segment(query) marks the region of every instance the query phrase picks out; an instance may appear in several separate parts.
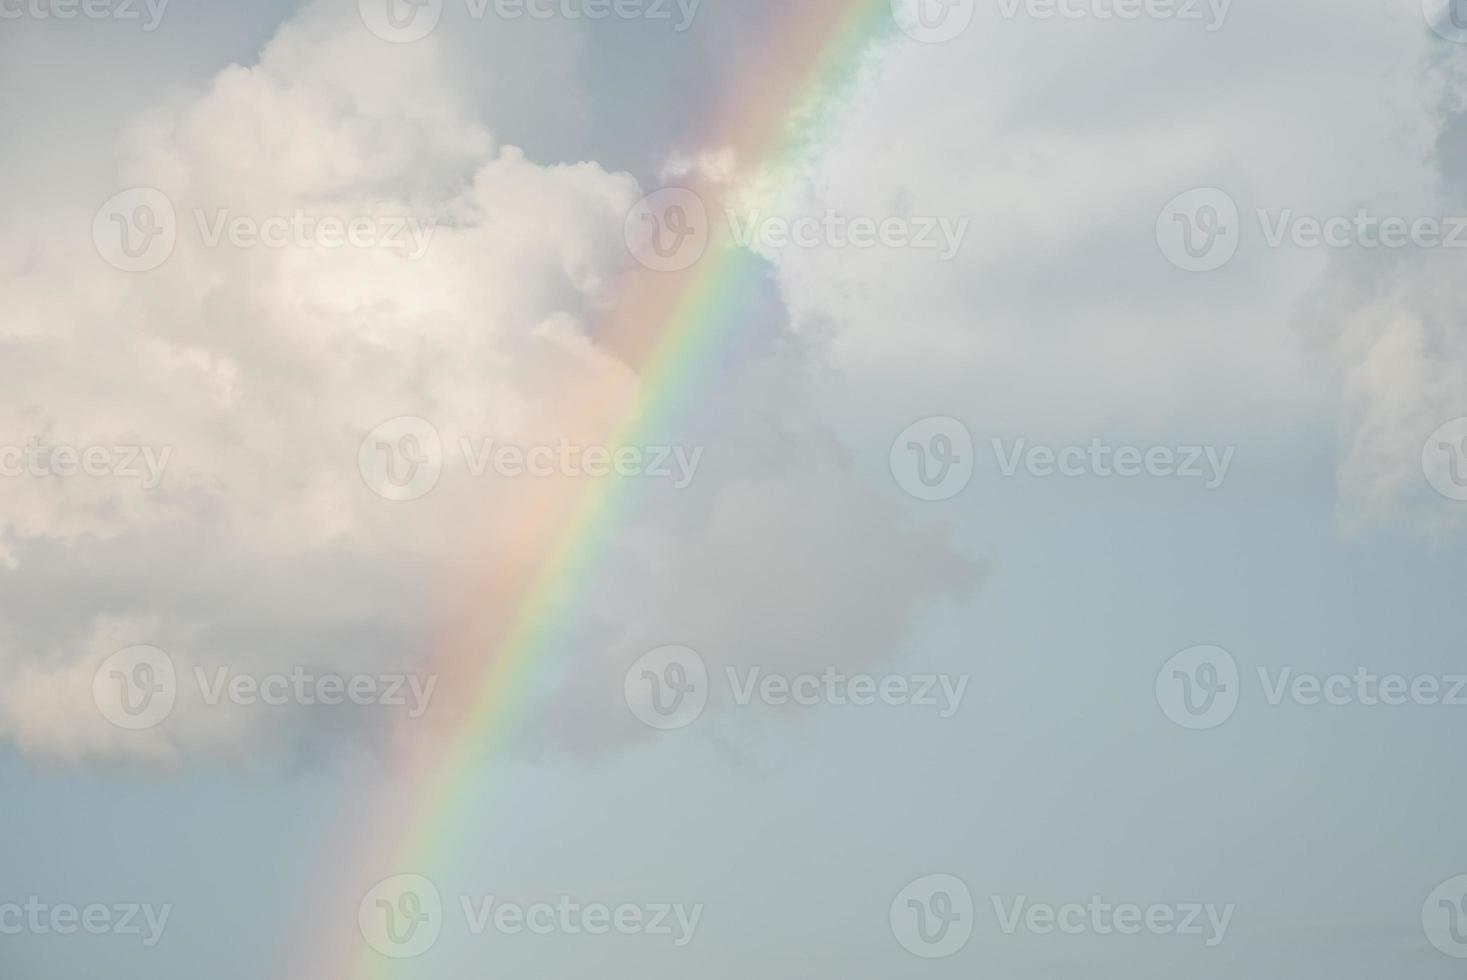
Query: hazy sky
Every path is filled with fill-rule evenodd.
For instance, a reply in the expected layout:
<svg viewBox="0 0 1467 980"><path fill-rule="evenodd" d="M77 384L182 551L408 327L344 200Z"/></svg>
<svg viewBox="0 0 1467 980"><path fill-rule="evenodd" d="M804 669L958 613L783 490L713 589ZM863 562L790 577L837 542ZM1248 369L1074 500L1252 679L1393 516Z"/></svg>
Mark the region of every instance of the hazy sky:
<svg viewBox="0 0 1467 980"><path fill-rule="evenodd" d="M668 0L219 2L215 0L0 0L0 925L4 978L663 978L816 977L1449 978L1467 955L1467 847L1461 842L1467 481L1467 3L1149 0ZM685 282L717 266L707 342L658 367L647 345L676 327L657 285ZM740 123L816 96L798 153L774 162L740 156ZM828 47L861 57L839 89L784 83L792 64ZM510 623L538 623L488 708L470 705ZM863 14L860 47L837 48L809 20ZM608 492L619 504L590 530L574 502ZM556 541L572 558L526 595Z"/></svg>

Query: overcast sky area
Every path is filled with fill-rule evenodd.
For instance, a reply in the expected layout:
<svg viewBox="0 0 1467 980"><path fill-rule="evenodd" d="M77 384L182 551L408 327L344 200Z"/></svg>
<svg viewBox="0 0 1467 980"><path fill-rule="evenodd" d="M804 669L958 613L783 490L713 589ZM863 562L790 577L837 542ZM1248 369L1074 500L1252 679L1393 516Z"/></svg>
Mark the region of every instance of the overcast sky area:
<svg viewBox="0 0 1467 980"><path fill-rule="evenodd" d="M0 0L0 976L7 980L366 980L1095 977L1134 980L1445 980L1467 961L1467 788L1460 776L1467 675L1467 0Z"/></svg>

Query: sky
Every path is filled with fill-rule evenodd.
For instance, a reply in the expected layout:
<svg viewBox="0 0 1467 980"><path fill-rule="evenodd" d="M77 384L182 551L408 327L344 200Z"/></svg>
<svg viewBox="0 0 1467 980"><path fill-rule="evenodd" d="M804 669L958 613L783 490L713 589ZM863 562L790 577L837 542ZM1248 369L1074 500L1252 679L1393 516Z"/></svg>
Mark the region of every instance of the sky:
<svg viewBox="0 0 1467 980"><path fill-rule="evenodd" d="M485 0L0 0L0 835L0 977L32 978L527 978L948 977L1447 978L1467 955L1467 848L1461 842L1460 720L1467 711L1467 551L1467 4L1444 0L1342 6L1322 0Z"/></svg>

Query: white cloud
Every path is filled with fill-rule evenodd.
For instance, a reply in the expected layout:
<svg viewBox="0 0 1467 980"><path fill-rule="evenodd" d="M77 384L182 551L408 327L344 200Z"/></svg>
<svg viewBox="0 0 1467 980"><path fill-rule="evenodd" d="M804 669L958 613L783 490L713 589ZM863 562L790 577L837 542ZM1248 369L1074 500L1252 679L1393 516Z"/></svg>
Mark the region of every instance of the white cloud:
<svg viewBox="0 0 1467 980"><path fill-rule="evenodd" d="M440 485L423 501L393 504L370 493L357 469L358 445L382 421L407 414L431 420L450 450L465 436L511 442L606 442L639 395L640 379L596 327L628 269L622 219L641 192L633 179L590 164L544 166L497 142L463 100L433 41L398 48L369 37L356 19L314 7L284 27L253 66L224 69L202 93L147 113L128 131L115 181L164 192L179 217L177 248L159 268L132 276L106 266L76 221L0 237L0 272L13 303L0 344L0 442L167 447L172 457L161 487L85 477L8 479L0 551L5 561L0 666L20 680L0 706L0 733L38 760L182 763L205 758L311 758L385 736L390 722L368 711L274 711L205 705L185 690L165 725L141 734L112 729L91 702L91 672L115 648L152 643L175 658L186 689L193 666L225 663L249 672L443 670L448 724L495 640L519 609L540 557L564 529L585 485L572 480L473 480L451 451ZM529 735L581 748L626 736L619 670L640 648L677 638L704 646L713 662L808 656L821 646L838 662L874 662L897 655L911 614L923 599L967 586L974 574L941 537L907 532L891 504L857 484L806 396L811 352L791 341L777 297L751 305L736 364L706 379L707 420L667 420L668 434L704 447L706 463L688 493L650 487L612 540L573 654L576 676L561 695L547 689L526 714ZM204 230L222 211L256 220L291 214L412 217L434 228L428 253L417 262L388 248L209 247Z"/></svg>

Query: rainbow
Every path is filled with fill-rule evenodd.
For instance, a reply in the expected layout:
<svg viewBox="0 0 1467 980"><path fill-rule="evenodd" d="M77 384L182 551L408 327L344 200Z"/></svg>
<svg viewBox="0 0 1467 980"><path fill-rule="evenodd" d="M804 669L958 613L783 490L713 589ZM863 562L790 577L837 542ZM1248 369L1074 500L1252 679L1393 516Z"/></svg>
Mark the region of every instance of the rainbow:
<svg viewBox="0 0 1467 980"><path fill-rule="evenodd" d="M385 810L343 859L355 866L371 862L376 879L433 867L451 841L479 760L495 751L514 727L523 688L573 614L577 599L591 589L612 535L623 526L635 500L634 481L584 481L573 494L549 494L518 543L478 585L511 597L512 614L452 624L434 645L448 651L441 675L451 676L454 702L447 738L420 739L395 749L390 792L379 787L374 809ZM731 154L740 174L759 174L761 194L780 194L785 176L814 155L841 117L841 107L867 63L874 44L895 30L890 0L801 0L777 7L750 72L727 92L727 107L688 143ZM612 425L613 445L649 445L659 426L687 411L737 342L741 301L767 272L762 263L723 236L711 236L707 253L684 274L630 273L594 331L637 369L642 382L640 399ZM361 979L393 976L395 963L369 949L354 931L358 895L330 895L333 927L351 928L332 949L295 957L288 975ZM706 200L716 200L722 192L697 178L688 186ZM491 650L490 656L469 658L464 650Z"/></svg>

